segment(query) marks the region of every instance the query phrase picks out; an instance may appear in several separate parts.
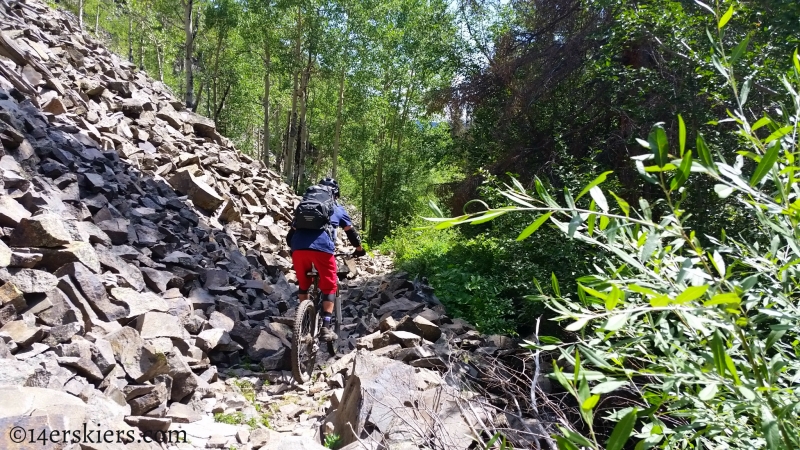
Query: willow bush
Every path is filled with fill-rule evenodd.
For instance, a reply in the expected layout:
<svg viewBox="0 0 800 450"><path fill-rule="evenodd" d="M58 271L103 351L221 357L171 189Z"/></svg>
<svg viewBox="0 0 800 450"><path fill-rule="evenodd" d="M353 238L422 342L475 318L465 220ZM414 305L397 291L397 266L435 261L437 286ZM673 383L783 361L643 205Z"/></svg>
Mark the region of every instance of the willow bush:
<svg viewBox="0 0 800 450"><path fill-rule="evenodd" d="M556 439L560 449L699 449L800 449L800 313L798 309L800 265L800 186L797 135L800 112L800 58L793 54L794 69L781 80L787 95L784 105L754 114L745 106L754 78L737 78L732 68L747 46L747 40L729 50L719 44L734 9L715 13L716 31L707 33L712 44L711 62L732 90L726 117L714 123L720 133L733 133L740 145L735 149L710 149L700 132L690 140L682 119L677 116L679 135L670 142L663 124L655 124L647 140L638 141L649 152L632 158L641 175L664 192L659 201L630 204L601 187L609 173L604 173L574 197L567 189L561 206L537 179L534 192L528 192L515 180L503 193L517 205L454 218L431 218L433 228L482 223L516 211L538 215L517 239L527 239L541 226L554 226L570 238L593 244L604 257L593 273L579 278L577 296L561 295L554 276L552 294L542 291L529 297L544 302L576 337L568 343L546 336L526 347L558 353L552 375L576 399L584 423L562 428ZM730 205L752 217L750 230L721 230L718 236L697 236L681 203L693 195L686 180L703 176Z"/></svg>

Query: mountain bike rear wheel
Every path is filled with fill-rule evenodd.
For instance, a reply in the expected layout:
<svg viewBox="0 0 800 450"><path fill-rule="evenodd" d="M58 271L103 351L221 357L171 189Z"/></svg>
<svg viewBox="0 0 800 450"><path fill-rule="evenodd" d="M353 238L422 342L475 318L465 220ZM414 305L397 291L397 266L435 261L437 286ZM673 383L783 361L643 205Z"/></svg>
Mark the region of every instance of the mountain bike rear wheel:
<svg viewBox="0 0 800 450"><path fill-rule="evenodd" d="M316 361L316 355L318 347L317 340L317 333L318 329L316 309L312 300L306 299L298 306L294 325L291 354L292 373L296 382L301 384L306 383L310 379L315 367Z"/></svg>

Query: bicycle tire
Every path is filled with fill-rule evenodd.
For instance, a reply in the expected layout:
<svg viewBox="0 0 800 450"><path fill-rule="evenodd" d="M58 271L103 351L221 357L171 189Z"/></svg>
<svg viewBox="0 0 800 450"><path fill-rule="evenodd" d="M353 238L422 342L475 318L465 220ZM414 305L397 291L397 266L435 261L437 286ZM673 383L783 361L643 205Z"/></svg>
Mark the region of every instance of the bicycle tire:
<svg viewBox="0 0 800 450"><path fill-rule="evenodd" d="M296 382L300 384L306 383L310 379L315 367L316 361L316 351L317 329L318 327L316 310L313 300L307 299L300 303L297 309L293 331L291 355L292 374Z"/></svg>
<svg viewBox="0 0 800 450"><path fill-rule="evenodd" d="M335 304L334 308L335 314L335 331L338 336L340 332L343 324L342 313L342 309L340 293L337 289L337 293L335 299Z"/></svg>

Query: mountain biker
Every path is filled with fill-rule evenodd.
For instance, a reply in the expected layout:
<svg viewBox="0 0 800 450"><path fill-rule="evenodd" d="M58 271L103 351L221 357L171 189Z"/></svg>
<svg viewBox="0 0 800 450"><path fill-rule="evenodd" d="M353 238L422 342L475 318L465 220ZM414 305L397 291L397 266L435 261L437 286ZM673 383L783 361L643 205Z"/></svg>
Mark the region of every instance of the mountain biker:
<svg viewBox="0 0 800 450"><path fill-rule="evenodd" d="M335 258L336 228L343 228L349 241L356 249L352 256L363 256L367 253L362 247L360 237L345 209L336 201L340 195L338 182L331 178L325 178L319 181L318 186L326 186L332 190L334 201L334 207L330 219L331 230L323 230L295 228L297 218L293 220L292 227L287 236L287 242L290 247L292 260L299 286L299 298L301 302L307 299L311 280L306 274L311 268L312 262L319 275L319 288L324 297L322 307L323 328L320 335L322 340L328 342L336 340L339 336L330 328L336 292L338 286L337 267Z"/></svg>

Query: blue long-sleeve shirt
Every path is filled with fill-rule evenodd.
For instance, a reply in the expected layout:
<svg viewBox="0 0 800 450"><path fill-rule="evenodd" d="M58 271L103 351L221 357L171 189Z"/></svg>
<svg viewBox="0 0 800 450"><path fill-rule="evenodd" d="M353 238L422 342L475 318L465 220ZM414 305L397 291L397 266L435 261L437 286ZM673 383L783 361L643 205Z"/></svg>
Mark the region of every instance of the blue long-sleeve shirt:
<svg viewBox="0 0 800 450"><path fill-rule="evenodd" d="M333 236L331 237L326 230L316 230L294 229L294 221L288 237L290 247L293 251L310 249L332 254L335 254L335 248L336 232L339 227L344 228L348 226L352 226L352 220L343 207L337 204L331 217L331 223L333 226Z"/></svg>

